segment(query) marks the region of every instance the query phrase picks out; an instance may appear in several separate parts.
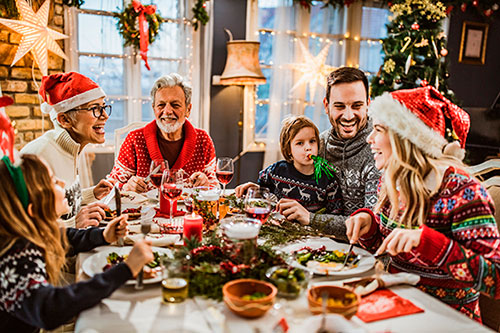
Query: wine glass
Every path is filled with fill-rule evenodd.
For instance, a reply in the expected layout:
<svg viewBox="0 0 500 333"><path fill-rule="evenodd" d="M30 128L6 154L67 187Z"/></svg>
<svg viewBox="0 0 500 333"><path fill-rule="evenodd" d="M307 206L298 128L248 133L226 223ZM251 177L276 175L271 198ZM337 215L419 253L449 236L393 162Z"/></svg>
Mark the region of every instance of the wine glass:
<svg viewBox="0 0 500 333"><path fill-rule="evenodd" d="M166 169L163 173L161 183L161 192L164 197L169 200L170 206L170 224L173 225L173 204L181 195L183 190L184 184L184 177L182 169Z"/></svg>
<svg viewBox="0 0 500 333"><path fill-rule="evenodd" d="M160 188L162 180L163 173L164 171L169 169L169 165L167 160L159 159L153 159L150 165L150 169L149 178L155 187L158 188L158 193L160 190Z"/></svg>
<svg viewBox="0 0 500 333"><path fill-rule="evenodd" d="M271 211L271 202L267 199L269 196L269 190L264 188L250 188L247 192L244 202L245 212L248 217L260 220L262 224L265 223Z"/></svg>
<svg viewBox="0 0 500 333"><path fill-rule="evenodd" d="M219 182L222 184L223 188L222 196L224 197L226 184L227 185L231 181L233 177L234 171L233 159L229 157L220 157L222 158L218 158L217 162L216 171L216 176Z"/></svg>

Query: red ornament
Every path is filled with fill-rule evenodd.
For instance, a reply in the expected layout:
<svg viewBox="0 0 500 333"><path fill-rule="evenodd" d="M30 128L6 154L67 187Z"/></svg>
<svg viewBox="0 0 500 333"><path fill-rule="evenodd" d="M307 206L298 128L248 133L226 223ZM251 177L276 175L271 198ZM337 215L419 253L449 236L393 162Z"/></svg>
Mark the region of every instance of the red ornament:
<svg viewBox="0 0 500 333"><path fill-rule="evenodd" d="M348 7L355 1L353 0L344 0L344 5Z"/></svg>
<svg viewBox="0 0 500 333"><path fill-rule="evenodd" d="M443 48L444 49L441 49L440 53L443 57L447 56L448 52L448 50Z"/></svg>
<svg viewBox="0 0 500 333"><path fill-rule="evenodd" d="M490 16L491 16L493 12L492 9L488 9L484 11L485 16L489 17Z"/></svg>
<svg viewBox="0 0 500 333"><path fill-rule="evenodd" d="M472 3L473 6L477 7L479 3L479 1L478 0L474 0Z"/></svg>
<svg viewBox="0 0 500 333"><path fill-rule="evenodd" d="M425 79L421 81L420 85L423 87L427 86L429 84L428 81L426 81Z"/></svg>
<svg viewBox="0 0 500 333"><path fill-rule="evenodd" d="M0 142L0 152L4 155L9 156L11 162L14 162L14 153L15 133L14 129L8 116L6 112L2 111L0 113L0 138L3 138ZM12 98L8 96L2 96L0 99L0 108L13 104Z"/></svg>
<svg viewBox="0 0 500 333"><path fill-rule="evenodd" d="M411 29L415 30L419 30L420 27L418 23L414 23L411 25Z"/></svg>
<svg viewBox="0 0 500 333"><path fill-rule="evenodd" d="M384 85L385 83L386 82L382 79L380 79L379 82L380 85Z"/></svg>
<svg viewBox="0 0 500 333"><path fill-rule="evenodd" d="M446 10L446 14L449 15L453 9L455 7L451 5L449 6L448 6Z"/></svg>
<svg viewBox="0 0 500 333"><path fill-rule="evenodd" d="M392 6L392 2L390 0L388 3L389 8L390 7Z"/></svg>
<svg viewBox="0 0 500 333"><path fill-rule="evenodd" d="M465 12L467 8L467 4L465 3L463 3L460 7L462 12Z"/></svg>

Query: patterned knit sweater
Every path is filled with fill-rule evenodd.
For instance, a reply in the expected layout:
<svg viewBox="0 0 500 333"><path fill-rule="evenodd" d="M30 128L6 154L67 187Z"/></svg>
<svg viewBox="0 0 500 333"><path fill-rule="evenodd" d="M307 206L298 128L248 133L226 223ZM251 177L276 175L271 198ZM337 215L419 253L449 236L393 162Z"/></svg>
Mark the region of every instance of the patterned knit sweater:
<svg viewBox="0 0 500 333"><path fill-rule="evenodd" d="M438 193L431 198L431 208L421 234L420 244L409 253L401 254L391 258L390 272L394 273L403 271L417 274L421 277L418 287L422 290L441 300L472 318L481 321L478 299L480 292L495 298L500 298L500 241L498 229L493 216L494 207L491 199L482 185L462 171L451 167L445 171ZM388 218L391 207L388 203L381 210L371 227L370 231L360 239L360 244L371 251L375 251L387 235L398 226L397 222Z"/></svg>
<svg viewBox="0 0 500 333"><path fill-rule="evenodd" d="M62 287L56 287L48 283L44 256L40 248L24 239L20 239L7 249L3 249L0 256L0 320L2 332L38 332L39 328L53 329L67 322L82 311L96 305L132 277L132 273L125 263L120 263L103 273L99 274L88 280ZM80 252L88 251L97 246L106 244L103 237L103 229L91 228L85 230L68 228L66 232L71 248L71 255Z"/></svg>
<svg viewBox="0 0 500 333"><path fill-rule="evenodd" d="M111 172L108 177L119 182L122 187L132 176L147 177L150 171L150 164L153 159L163 159L159 148L157 136L160 133L155 119L144 127L133 131L127 135L120 149L119 155ZM186 120L183 126L184 140L184 144L180 153L174 165L169 167L172 169L182 169L190 175L195 172L200 171L205 173L208 177L210 184L218 185L215 173L216 164L215 149L212 141L209 135L204 130L194 128L190 122Z"/></svg>
<svg viewBox="0 0 500 333"><path fill-rule="evenodd" d="M345 220L356 210L365 207L372 208L375 204L377 200L377 186L381 173L376 169L374 159L366 139L372 129L372 122L369 120L366 127L360 131L354 138L347 140L338 138L333 128L320 134L320 146L319 155L327 159L338 170L337 174L342 194L344 215L318 214L310 214L310 220L311 226L323 232L336 236L337 238L347 240L345 224Z"/></svg>
<svg viewBox="0 0 500 333"><path fill-rule="evenodd" d="M319 180L318 183L313 179L313 175L305 175L299 172L292 164L283 160L275 163L262 170L259 174L258 184L263 187L267 188L280 199L287 198L296 200L310 212L315 212L321 208L325 208L327 213L336 214L343 214L341 192L336 177L329 180L325 173Z"/></svg>

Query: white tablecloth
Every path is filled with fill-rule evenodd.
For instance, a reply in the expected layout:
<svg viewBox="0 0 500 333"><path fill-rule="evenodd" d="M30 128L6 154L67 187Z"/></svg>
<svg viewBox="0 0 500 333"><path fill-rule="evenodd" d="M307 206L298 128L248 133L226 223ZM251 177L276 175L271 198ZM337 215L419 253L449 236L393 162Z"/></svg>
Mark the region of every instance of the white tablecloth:
<svg viewBox="0 0 500 333"><path fill-rule="evenodd" d="M199 297L177 304L163 304L161 300L161 287L157 284L145 286L144 290L138 291L132 286L123 287L115 291L110 298L104 300L98 305L81 313L76 322L75 332L81 333L100 332L120 333L133 332L216 332L226 333L231 332L243 333L271 332L276 323L284 316L290 326L290 332L311 332L310 328L301 326L311 316L305 294L296 300L290 301L278 299L274 307L263 317L252 320L247 320L234 315L223 303ZM395 286L390 289L402 297L410 300L417 306L426 310L421 313L368 323L363 322L355 316L351 321L353 327L361 328L369 332L491 332L487 327L483 326L431 296L413 287L407 286ZM92 252L79 254L77 262L78 279L87 278L81 270L81 264Z"/></svg>

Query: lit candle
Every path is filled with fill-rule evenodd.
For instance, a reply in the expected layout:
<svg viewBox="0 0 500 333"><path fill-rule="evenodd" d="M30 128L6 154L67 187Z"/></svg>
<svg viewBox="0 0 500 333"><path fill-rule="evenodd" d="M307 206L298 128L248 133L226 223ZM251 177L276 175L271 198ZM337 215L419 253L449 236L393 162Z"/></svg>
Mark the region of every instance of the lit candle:
<svg viewBox="0 0 500 333"><path fill-rule="evenodd" d="M202 238L203 220L203 218L193 212L192 214L188 214L184 216L184 224L183 235L184 239L190 239L195 236L201 243Z"/></svg>

